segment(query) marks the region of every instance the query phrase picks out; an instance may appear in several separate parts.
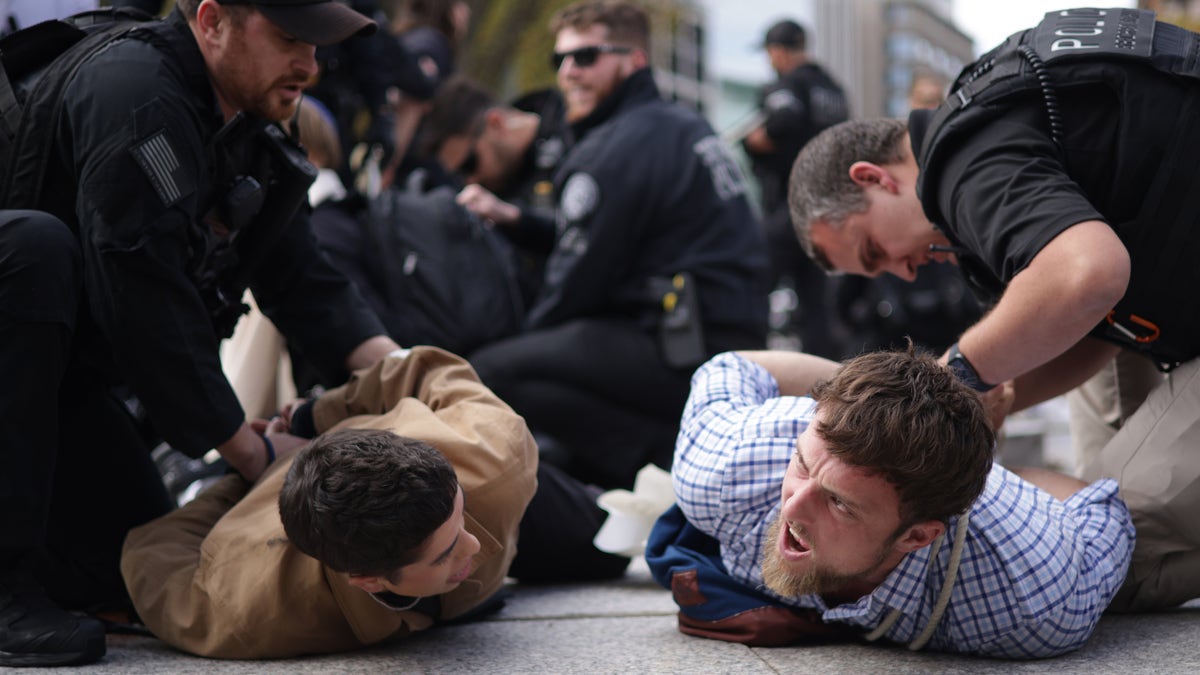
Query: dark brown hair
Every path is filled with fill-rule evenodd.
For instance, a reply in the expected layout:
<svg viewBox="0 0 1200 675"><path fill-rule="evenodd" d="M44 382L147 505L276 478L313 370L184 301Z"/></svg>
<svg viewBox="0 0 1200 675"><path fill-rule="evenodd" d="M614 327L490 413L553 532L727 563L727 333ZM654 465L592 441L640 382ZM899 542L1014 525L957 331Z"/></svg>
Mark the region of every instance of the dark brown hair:
<svg viewBox="0 0 1200 675"><path fill-rule="evenodd" d="M584 30L596 24L605 25L608 30L607 38L609 42L622 46L648 50L650 29L648 16L644 9L623 0L582 0L562 9L553 16L550 25L551 32L555 34L565 28Z"/></svg>
<svg viewBox="0 0 1200 675"><path fill-rule="evenodd" d="M930 520L946 521L949 517L964 512L982 492L992 465L995 436L980 397L931 356L915 352L910 342L908 351L867 353L846 362L831 379L818 384L811 393L823 418L817 429L832 454L847 463L879 474L894 486L900 496L902 526Z"/></svg>
<svg viewBox="0 0 1200 675"><path fill-rule="evenodd" d="M464 76L455 75L444 82L433 99L431 108L425 118L418 142L418 154L424 157L434 157L444 143L452 137L461 135L473 136L481 132L486 112L497 105L495 99L484 87Z"/></svg>
<svg viewBox="0 0 1200 675"><path fill-rule="evenodd" d="M279 498L280 516L288 538L296 548L341 573L392 577L397 569L421 557L427 538L452 516L459 481L448 461L427 443L381 430L342 430L322 435L298 453L286 476Z"/></svg>

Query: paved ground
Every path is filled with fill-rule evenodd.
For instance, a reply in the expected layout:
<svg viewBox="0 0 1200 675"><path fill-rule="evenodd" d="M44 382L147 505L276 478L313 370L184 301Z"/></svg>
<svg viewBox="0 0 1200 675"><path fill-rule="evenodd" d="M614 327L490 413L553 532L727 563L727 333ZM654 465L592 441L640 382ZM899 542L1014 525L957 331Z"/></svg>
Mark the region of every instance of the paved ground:
<svg viewBox="0 0 1200 675"><path fill-rule="evenodd" d="M355 673L366 672L427 673L824 673L962 672L977 675L992 673L1200 673L1200 600L1178 611L1150 615L1105 617L1086 648L1061 658L1034 662L1012 662L910 652L900 648L858 645L779 648L753 648L685 636L676 630L674 606L667 592L653 583L643 562L638 559L624 579L604 584L530 588L515 587L506 607L490 618L473 624L438 628L395 645L348 654L269 662L214 661L185 655L150 637L109 636L109 653L100 664L79 670L98 673Z"/></svg>

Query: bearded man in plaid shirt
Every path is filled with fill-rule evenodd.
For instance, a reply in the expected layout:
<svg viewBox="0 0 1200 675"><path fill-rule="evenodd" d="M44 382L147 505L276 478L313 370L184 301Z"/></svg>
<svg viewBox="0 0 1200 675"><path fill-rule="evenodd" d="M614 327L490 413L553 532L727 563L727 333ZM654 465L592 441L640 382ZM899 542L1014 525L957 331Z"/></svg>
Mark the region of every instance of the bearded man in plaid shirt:
<svg viewBox="0 0 1200 675"><path fill-rule="evenodd" d="M1048 470L1026 469L1018 475L992 462L995 435L982 400L931 357L910 351L865 354L841 365L799 353L747 352L721 354L696 371L676 450L673 478L679 510L665 514L653 533L646 557L657 579L672 588L679 607L681 631L754 644L773 644L838 633L945 651L1008 658L1042 658L1082 647L1125 577L1135 537L1131 517L1111 478L1089 484ZM713 544L704 573L662 554L665 542L685 547L707 538ZM716 601L740 594L743 608L758 603L754 610L715 616Z"/></svg>

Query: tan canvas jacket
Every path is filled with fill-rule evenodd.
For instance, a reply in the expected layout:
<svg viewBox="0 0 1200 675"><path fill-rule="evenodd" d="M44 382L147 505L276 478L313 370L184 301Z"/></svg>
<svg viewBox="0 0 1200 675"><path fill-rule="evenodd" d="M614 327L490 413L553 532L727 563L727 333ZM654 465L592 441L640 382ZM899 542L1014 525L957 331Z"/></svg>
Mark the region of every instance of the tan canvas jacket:
<svg viewBox="0 0 1200 675"><path fill-rule="evenodd" d="M204 656L228 658L265 658L343 651L398 637L429 627L434 619L413 611L396 611L385 607L337 573L292 547L284 535L276 501L291 460L279 461L251 488L238 476L228 476L185 507L131 531L124 546L121 569L139 615L156 636L181 649ZM520 519L536 488L536 446L523 420L481 383L463 359L433 347L418 347L406 359L391 358L355 374L348 384L321 397L313 408L318 432L347 427L384 429L426 441L450 459L464 492L467 529L481 541L476 569L465 583L441 597L442 620L461 615L500 589L515 553Z"/></svg>

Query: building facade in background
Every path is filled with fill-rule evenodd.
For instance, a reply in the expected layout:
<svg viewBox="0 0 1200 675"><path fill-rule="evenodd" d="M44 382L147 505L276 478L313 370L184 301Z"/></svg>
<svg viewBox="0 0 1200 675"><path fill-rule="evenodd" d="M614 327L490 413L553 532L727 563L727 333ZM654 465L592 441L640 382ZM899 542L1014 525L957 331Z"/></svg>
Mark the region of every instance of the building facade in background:
<svg viewBox="0 0 1200 675"><path fill-rule="evenodd" d="M883 0L813 0L796 18L804 24L810 35L810 56L832 73L845 88L850 101L852 117L907 116L907 94L915 72L930 72L952 82L964 65L974 60L973 42L952 20L952 0L913 0L888 2ZM757 87L766 82L751 82L736 78L723 78L717 83L718 94L710 115L717 129L734 130L747 111L753 110Z"/></svg>
<svg viewBox="0 0 1200 675"><path fill-rule="evenodd" d="M816 35L838 35L840 40L823 39L816 45L815 57L829 67L846 87L851 97L852 109L856 117L906 116L908 91L914 72L929 71L952 81L964 65L974 60L973 41L953 24L951 1L945 0L883 2L879 0L824 0L817 3L814 31Z"/></svg>
<svg viewBox="0 0 1200 675"><path fill-rule="evenodd" d="M691 0L675 0L651 4L652 30L650 59L655 75L655 81L664 97L687 104L706 114L711 107L717 91L710 85L705 59L706 46L705 11L699 3Z"/></svg>

